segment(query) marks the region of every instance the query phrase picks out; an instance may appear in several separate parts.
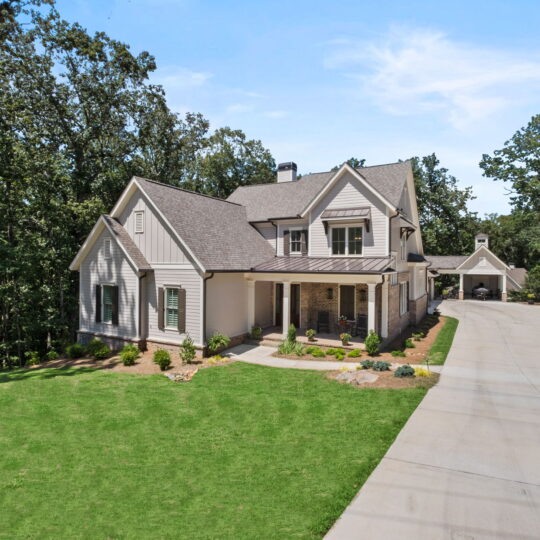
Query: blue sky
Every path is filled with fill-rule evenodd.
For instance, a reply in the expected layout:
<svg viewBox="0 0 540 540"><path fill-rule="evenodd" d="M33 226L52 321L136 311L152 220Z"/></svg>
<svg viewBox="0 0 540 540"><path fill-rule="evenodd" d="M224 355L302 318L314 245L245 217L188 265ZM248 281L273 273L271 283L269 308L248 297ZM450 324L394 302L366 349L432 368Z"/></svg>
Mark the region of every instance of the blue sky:
<svg viewBox="0 0 540 540"><path fill-rule="evenodd" d="M226 125L244 130L249 137L260 139L272 152L277 161L295 161L301 173L324 171L352 156L366 159L368 166L436 152L444 166L459 179L462 186L472 185L477 199L471 203L471 209L482 214L492 212L504 213L510 210L504 184L483 178L478 163L483 153L492 153L540 111L540 34L536 29L540 14L540 1L428 1L287 1L91 0L62 0L56 3L63 16L93 31L102 30L117 39L129 43L134 53L147 50L156 57L158 68L152 79L165 87L170 105L174 110L202 112L214 128Z"/></svg>

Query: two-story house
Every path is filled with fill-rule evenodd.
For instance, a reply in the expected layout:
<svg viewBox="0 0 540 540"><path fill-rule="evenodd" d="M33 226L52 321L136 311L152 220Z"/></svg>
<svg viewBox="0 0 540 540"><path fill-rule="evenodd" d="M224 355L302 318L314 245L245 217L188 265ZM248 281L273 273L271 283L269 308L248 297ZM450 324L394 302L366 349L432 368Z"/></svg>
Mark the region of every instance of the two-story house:
<svg viewBox="0 0 540 540"><path fill-rule="evenodd" d="M349 320L351 329L374 330L388 341L408 325L419 321L427 310L427 263L424 259L411 165L407 162L353 169L346 163L336 171L298 176L293 162L279 165L277 183L240 187L226 200L216 199L134 176L110 213L100 218L69 268L80 271L80 316L79 339L83 342L97 335L117 346L124 342L138 342L141 347L178 346L188 333L199 348L204 346L208 337L217 331L241 341L256 324L285 333L290 323L302 330L313 328L329 334L339 333L338 318Z"/></svg>

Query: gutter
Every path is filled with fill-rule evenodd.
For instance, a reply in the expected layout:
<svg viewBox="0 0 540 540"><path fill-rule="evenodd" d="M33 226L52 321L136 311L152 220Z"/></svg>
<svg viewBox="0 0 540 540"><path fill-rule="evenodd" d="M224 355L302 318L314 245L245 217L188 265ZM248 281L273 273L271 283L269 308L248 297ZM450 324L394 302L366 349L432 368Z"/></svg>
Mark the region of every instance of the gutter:
<svg viewBox="0 0 540 540"><path fill-rule="evenodd" d="M202 334L201 339L203 347L205 346L206 342L206 324L207 314L206 303L207 281L213 278L215 274L213 271L210 275L203 278L203 296L202 300L203 314L203 323Z"/></svg>

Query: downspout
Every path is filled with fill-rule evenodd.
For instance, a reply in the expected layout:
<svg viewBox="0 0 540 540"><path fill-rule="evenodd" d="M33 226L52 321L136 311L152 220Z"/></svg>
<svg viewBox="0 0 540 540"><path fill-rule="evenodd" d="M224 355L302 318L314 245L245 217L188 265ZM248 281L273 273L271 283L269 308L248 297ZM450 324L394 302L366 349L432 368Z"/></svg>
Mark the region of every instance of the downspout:
<svg viewBox="0 0 540 540"><path fill-rule="evenodd" d="M206 303L207 281L213 278L215 275L213 271L209 276L203 278L203 297L202 302L203 314L203 318L202 341L202 345L205 346L206 342Z"/></svg>
<svg viewBox="0 0 540 540"><path fill-rule="evenodd" d="M147 277L147 272L141 272L138 277L138 310L138 326L139 344L144 341L143 348L142 346L141 350L146 350L146 337L143 341L142 315L143 311L142 298L142 280Z"/></svg>

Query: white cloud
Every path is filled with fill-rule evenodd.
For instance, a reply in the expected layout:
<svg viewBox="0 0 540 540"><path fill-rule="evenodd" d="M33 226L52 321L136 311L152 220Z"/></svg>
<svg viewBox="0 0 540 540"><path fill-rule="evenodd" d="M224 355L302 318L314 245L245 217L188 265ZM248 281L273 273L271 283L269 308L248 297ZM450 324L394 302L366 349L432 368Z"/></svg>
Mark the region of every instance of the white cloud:
<svg viewBox="0 0 540 540"><path fill-rule="evenodd" d="M463 128L516 104L516 100L533 100L540 85L540 59L528 53L519 54L506 51L484 48L451 40L444 33L426 30L395 28L385 37L371 42L343 39L334 40L330 44L332 50L325 60L325 67L340 70L346 76L360 81L363 94L369 96L385 111L394 114L439 113L456 128Z"/></svg>
<svg viewBox="0 0 540 540"><path fill-rule="evenodd" d="M284 118L288 116L288 112L283 110L272 110L264 112L263 111L262 116L263 116L270 119L280 119Z"/></svg>
<svg viewBox="0 0 540 540"><path fill-rule="evenodd" d="M193 71L183 67L175 66L168 66L170 67L159 68L153 77L153 81L164 86L168 90L181 88L198 87L204 85L213 75L207 72L201 72Z"/></svg>
<svg viewBox="0 0 540 540"><path fill-rule="evenodd" d="M251 112L254 110L254 106L249 104L245 104L237 103L238 104L233 104L226 107L226 113L229 114L234 114Z"/></svg>

